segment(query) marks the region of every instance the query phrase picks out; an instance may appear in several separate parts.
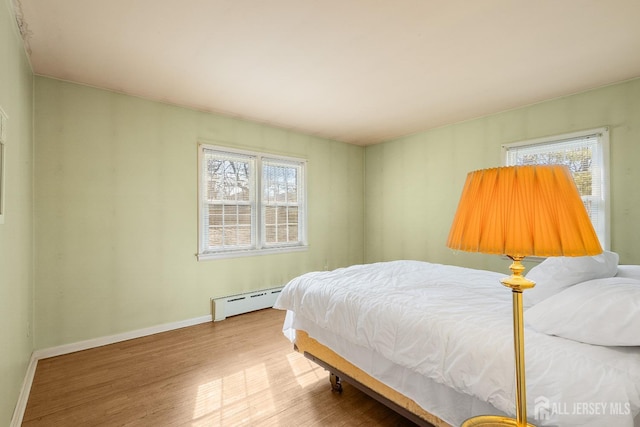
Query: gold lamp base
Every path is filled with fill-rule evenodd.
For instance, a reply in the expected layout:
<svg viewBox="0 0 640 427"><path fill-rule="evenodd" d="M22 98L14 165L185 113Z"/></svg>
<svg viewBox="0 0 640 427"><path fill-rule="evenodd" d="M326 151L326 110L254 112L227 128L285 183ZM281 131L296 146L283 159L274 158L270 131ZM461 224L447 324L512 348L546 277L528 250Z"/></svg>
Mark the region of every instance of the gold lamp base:
<svg viewBox="0 0 640 427"><path fill-rule="evenodd" d="M468 419L462 423L461 427L498 427L502 426L519 427L536 427L526 422L526 393L524 359L524 341L523 318L522 291L534 287L535 283L525 278L522 274L524 267L521 262L524 257L516 256L510 256L513 261L510 267L512 271L512 276L506 278L501 281L503 285L512 289L513 303L514 341L516 376L516 419L503 416L486 415L478 416Z"/></svg>
<svg viewBox="0 0 640 427"><path fill-rule="evenodd" d="M479 416L471 418L467 420L462 423L461 427L498 427L502 426L521 427L536 427L533 425L528 423L524 424L518 424L518 420L502 416L498 416L486 415L484 416Z"/></svg>

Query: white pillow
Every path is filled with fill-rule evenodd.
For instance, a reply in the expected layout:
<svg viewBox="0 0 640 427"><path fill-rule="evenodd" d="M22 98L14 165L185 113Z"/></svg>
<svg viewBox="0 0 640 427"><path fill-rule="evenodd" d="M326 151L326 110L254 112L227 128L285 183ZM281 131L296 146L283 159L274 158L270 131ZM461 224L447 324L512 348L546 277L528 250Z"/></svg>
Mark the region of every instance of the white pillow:
<svg viewBox="0 0 640 427"><path fill-rule="evenodd" d="M549 297L558 293L571 286L584 281L601 278L613 277L617 273L618 253L606 251L596 256L574 257L550 257L530 270L525 277L537 283L534 288L524 291L524 307L529 307L542 301Z"/></svg>
<svg viewBox="0 0 640 427"><path fill-rule="evenodd" d="M640 265L618 265L616 277L621 277L639 279L640 281Z"/></svg>
<svg viewBox="0 0 640 427"><path fill-rule="evenodd" d="M545 300L525 311L525 323L540 332L590 344L609 346L640 346L640 280L615 277L588 281L571 287Z"/></svg>

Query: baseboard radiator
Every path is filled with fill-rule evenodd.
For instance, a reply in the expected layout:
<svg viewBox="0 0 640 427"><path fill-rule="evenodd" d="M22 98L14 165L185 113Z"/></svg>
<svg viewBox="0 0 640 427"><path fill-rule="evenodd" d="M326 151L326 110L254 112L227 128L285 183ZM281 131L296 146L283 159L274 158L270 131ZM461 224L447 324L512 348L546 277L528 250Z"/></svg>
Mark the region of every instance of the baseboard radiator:
<svg viewBox="0 0 640 427"><path fill-rule="evenodd" d="M224 297L211 299L212 315L214 321L220 321L228 317L249 312L272 307L283 287L274 288L256 291L248 293L235 295Z"/></svg>

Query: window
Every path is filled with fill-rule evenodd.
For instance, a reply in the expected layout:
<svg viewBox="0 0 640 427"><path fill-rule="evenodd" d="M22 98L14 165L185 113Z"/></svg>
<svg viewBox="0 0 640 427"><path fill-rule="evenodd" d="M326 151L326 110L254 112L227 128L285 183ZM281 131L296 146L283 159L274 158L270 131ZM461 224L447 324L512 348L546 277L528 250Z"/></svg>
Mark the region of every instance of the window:
<svg viewBox="0 0 640 427"><path fill-rule="evenodd" d="M201 144L199 148L199 248L198 259L207 259L306 249L305 169L306 160L275 156Z"/></svg>
<svg viewBox="0 0 640 427"><path fill-rule="evenodd" d="M503 145L506 166L519 165L542 164L560 164L568 166L584 203L603 248L609 249L609 231L608 174L609 136L607 128L600 128L591 130Z"/></svg>

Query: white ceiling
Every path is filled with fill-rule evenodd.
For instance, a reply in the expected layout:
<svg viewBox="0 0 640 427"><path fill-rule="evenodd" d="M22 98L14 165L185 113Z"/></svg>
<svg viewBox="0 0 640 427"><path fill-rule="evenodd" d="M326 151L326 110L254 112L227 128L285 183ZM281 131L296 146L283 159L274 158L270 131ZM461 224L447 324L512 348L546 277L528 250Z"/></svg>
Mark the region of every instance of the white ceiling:
<svg viewBox="0 0 640 427"><path fill-rule="evenodd" d="M206 111L241 117L352 143L366 145L640 76L640 0L199 0L15 0L35 73Z"/></svg>

